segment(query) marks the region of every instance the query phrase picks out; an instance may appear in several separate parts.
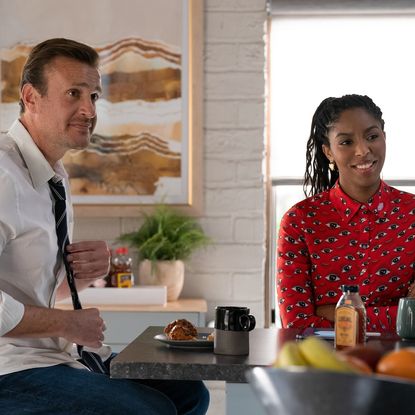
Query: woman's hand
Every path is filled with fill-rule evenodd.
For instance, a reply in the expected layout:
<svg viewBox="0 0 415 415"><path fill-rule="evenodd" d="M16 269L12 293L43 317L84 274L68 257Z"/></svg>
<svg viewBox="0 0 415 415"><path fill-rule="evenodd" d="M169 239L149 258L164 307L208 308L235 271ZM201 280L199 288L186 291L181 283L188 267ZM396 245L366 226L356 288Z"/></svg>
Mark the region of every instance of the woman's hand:
<svg viewBox="0 0 415 415"><path fill-rule="evenodd" d="M334 322L336 305L334 304L328 304L330 305L325 305L317 306L315 310L316 315L320 317L322 317L332 322Z"/></svg>
<svg viewBox="0 0 415 415"><path fill-rule="evenodd" d="M407 297L410 297L415 298L415 282L414 282L409 286L408 291Z"/></svg>

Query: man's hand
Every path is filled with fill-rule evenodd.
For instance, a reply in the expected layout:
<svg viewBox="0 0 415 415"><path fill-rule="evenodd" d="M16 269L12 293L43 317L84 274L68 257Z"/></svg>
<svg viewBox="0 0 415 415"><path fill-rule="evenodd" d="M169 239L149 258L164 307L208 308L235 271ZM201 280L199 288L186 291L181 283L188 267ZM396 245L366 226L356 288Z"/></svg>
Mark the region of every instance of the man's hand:
<svg viewBox="0 0 415 415"><path fill-rule="evenodd" d="M78 279L85 279L92 280L104 277L108 274L110 262L110 252L107 245L104 241L83 241L81 242L76 242L68 245L66 249L67 253L67 259L74 273L74 277Z"/></svg>
<svg viewBox="0 0 415 415"><path fill-rule="evenodd" d="M94 308L86 309L70 311L66 311L64 322L62 326L62 332L61 336L71 342L85 346L95 348L101 347L104 339L105 324L99 313L98 309Z"/></svg>
<svg viewBox="0 0 415 415"><path fill-rule="evenodd" d="M315 311L317 316L322 317L332 322L334 322L335 313L335 309L336 305L335 304L331 304L329 305L325 305L317 306Z"/></svg>
<svg viewBox="0 0 415 415"><path fill-rule="evenodd" d="M25 305L25 309L23 317L19 324L10 331L4 335L5 337L28 338L62 337L71 342L90 347L97 348L101 347L104 339L105 324L103 320L100 316L99 310L95 308L78 310L66 310L54 309Z"/></svg>

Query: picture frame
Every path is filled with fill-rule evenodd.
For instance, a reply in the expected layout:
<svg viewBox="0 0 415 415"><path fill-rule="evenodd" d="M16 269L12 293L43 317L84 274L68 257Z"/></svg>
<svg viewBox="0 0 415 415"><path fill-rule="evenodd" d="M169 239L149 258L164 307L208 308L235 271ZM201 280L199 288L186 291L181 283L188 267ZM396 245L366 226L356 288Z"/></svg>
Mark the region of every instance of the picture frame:
<svg viewBox="0 0 415 415"><path fill-rule="evenodd" d="M97 102L98 124L90 143L96 146L100 138L107 145L108 140L120 139L117 131L122 132L140 151L128 155L128 166L122 159L111 154L112 162L108 164L108 157L96 155L98 151L65 155L64 162L70 176L75 217L135 217L152 210L160 203L171 205L188 214L201 215L203 203L203 153L202 149L203 127L202 115L203 69L203 0L157 0L151 6L160 10L164 7L176 7L175 12L181 7L181 20L167 17L157 22L163 13L148 9L149 3L144 0L111 0L117 8L125 8L122 20L128 26L127 7L129 15L132 9L142 13L142 21L153 18L154 36L158 36L163 25L180 25L174 28L166 28L166 35L163 41L140 37L140 29L128 31L128 27L119 26L117 35L112 40L108 34L102 42L97 36L87 35L80 37L75 27L56 30L56 21L68 19L68 14L75 13L76 6L73 1L63 0L59 11L53 12L56 19L39 34L28 34L27 38L19 38L19 34L9 36L0 43L0 58L2 63L16 45L30 51L29 46L51 37L67 37L95 46L101 57L104 98L106 90L111 92L113 98L125 94L125 89L117 92L120 70L115 67L119 60L119 50L125 50L127 58L121 64L124 71L127 61L127 79L138 80L130 86L138 86L140 100L129 97L121 103L127 112L111 107L112 120L101 115ZM166 54L178 56L176 63L175 77L180 81L179 93L172 77L156 85L171 88L167 91L154 91L148 82L139 89L141 72L152 75L151 70L143 71L141 67L148 68L150 60L157 63L153 76L158 76ZM134 112L140 105L146 107L151 119L162 120L156 125L146 126L144 141L140 137L127 134L133 126L138 132L138 125L146 124L145 114L136 116ZM7 129L12 107L4 101L5 91L0 89L0 130ZM20 7L10 7L7 17L8 21L27 19L26 15L20 15ZM36 12L47 14L54 0L41 0L37 5ZM168 35L180 30L181 44L168 45ZM135 70L131 58L131 51L140 49L140 68ZM174 139L178 142L171 144L168 132L165 140L160 131L173 131ZM172 84L178 99L162 100L165 95L172 94ZM113 113L119 111L119 119L127 122L113 122ZM169 126L166 120L173 111L176 117ZM151 21L142 31L151 33ZM101 11L97 20L104 21L105 11ZM142 96L151 96L150 101L143 103ZM94 0L88 6L102 4ZM107 185L110 174L113 186ZM4 84L4 73L0 73L0 78ZM163 104L166 100L170 103L167 109ZM118 19L112 12L109 19ZM100 123L108 128L99 130ZM180 119L176 120L178 110Z"/></svg>

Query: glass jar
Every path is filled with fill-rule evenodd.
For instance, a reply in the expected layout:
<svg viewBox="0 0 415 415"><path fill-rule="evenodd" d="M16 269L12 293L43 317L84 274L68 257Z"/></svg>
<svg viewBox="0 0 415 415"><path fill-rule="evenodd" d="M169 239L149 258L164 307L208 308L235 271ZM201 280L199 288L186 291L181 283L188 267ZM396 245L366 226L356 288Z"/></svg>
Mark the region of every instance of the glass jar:
<svg viewBox="0 0 415 415"><path fill-rule="evenodd" d="M110 279L111 287L125 288L129 288L133 287L134 283L134 276L132 270L132 258L128 254L128 248L124 247L120 247L115 250L115 254L112 258L111 263L111 277Z"/></svg>
<svg viewBox="0 0 415 415"><path fill-rule="evenodd" d="M335 348L339 350L344 348L356 346L358 344L363 344L366 340L366 312L364 304L359 294L359 287L356 285L342 285L341 288L343 293L336 306L335 313Z"/></svg>

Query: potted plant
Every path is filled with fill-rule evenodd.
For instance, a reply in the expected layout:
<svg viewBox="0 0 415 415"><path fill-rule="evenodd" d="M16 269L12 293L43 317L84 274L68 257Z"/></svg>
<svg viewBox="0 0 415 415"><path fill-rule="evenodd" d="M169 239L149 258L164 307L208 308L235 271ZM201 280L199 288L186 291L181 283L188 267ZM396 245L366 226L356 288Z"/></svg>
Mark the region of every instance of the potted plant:
<svg viewBox="0 0 415 415"><path fill-rule="evenodd" d="M144 214L144 221L137 231L124 234L119 237L120 241L127 243L138 251L140 258L138 277L139 282L144 285L167 285L167 301L175 301L179 296L183 287L184 279L184 260L188 259L195 250L208 245L211 241L194 218L177 212L167 205L159 205L152 214Z"/></svg>

